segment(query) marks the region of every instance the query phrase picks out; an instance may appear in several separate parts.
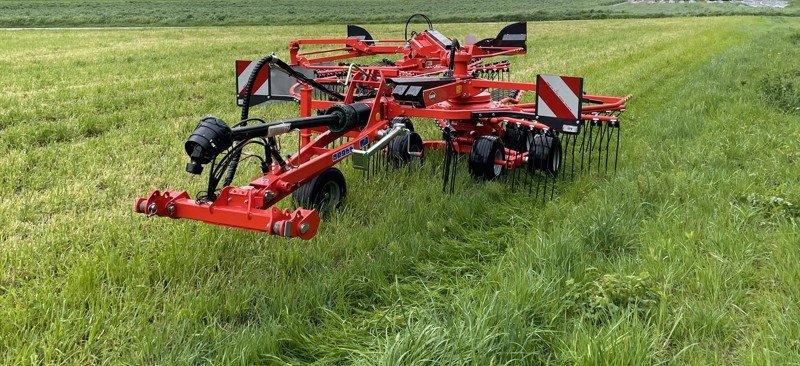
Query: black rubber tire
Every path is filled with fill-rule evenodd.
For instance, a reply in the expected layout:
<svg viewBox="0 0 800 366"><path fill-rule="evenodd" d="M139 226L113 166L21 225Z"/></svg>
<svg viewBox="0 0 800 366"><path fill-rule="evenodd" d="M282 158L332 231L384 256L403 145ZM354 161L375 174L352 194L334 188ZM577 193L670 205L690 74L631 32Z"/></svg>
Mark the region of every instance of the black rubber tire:
<svg viewBox="0 0 800 366"><path fill-rule="evenodd" d="M398 123L402 124L406 127L405 128L412 132L414 132L414 126L410 118L406 117L396 117L391 120L391 125Z"/></svg>
<svg viewBox="0 0 800 366"><path fill-rule="evenodd" d="M321 212L329 212L340 207L346 195L346 184L345 179L341 171L335 167L331 167L301 186L293 192L292 196L296 204L300 207L308 209L313 208ZM333 198L330 189L335 189L338 193ZM329 200L335 200L331 208Z"/></svg>
<svg viewBox="0 0 800 366"><path fill-rule="evenodd" d="M423 157L412 156L409 151L422 153L424 157L424 146L423 141L420 135L412 131L411 133L397 137L391 141L388 147L388 156L394 167L399 168L415 161L422 162Z"/></svg>
<svg viewBox="0 0 800 366"><path fill-rule="evenodd" d="M504 167L495 165L494 162L497 159L505 159L504 145L498 136L480 136L475 141L469 155L469 172L474 178L484 180L494 180L501 176L505 171Z"/></svg>
<svg viewBox="0 0 800 366"><path fill-rule="evenodd" d="M503 139L504 145L508 148L518 152L526 152L528 151L533 140L533 134L529 129L513 124L507 125Z"/></svg>
<svg viewBox="0 0 800 366"><path fill-rule="evenodd" d="M540 171L553 175L557 174L561 167L563 155L561 143L557 136L537 134L533 137L533 142L530 147L529 152L527 166L528 171L532 173Z"/></svg>

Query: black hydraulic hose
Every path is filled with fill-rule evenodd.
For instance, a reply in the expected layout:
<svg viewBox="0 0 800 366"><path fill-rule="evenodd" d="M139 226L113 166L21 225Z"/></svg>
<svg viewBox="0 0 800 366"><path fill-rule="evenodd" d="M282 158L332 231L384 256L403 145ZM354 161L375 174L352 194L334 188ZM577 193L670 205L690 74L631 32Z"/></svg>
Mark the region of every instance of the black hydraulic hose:
<svg viewBox="0 0 800 366"><path fill-rule="evenodd" d="M252 94L252 90L256 77L262 68L273 60L274 55L268 55L259 60L250 75L247 83L244 89L243 102L241 114L241 120L244 121L248 120L249 114L250 102ZM231 184L235 176L241 156L241 149L231 151L232 156L228 167L228 171L222 186L227 186ZM269 139L270 150L273 156L275 155L273 146L275 145L274 137ZM215 190L217 187L209 187L209 191ZM241 126L246 126L247 122L242 122Z"/></svg>
<svg viewBox="0 0 800 366"><path fill-rule="evenodd" d="M310 78L292 68L292 67L276 57L272 56L272 64L278 67L286 73L305 83L338 100L344 101L345 96L335 91L330 90L324 85L315 81L313 78Z"/></svg>
<svg viewBox="0 0 800 366"><path fill-rule="evenodd" d="M250 115L250 102L253 92L253 85L258 74L265 65L274 65L281 69L282 71L328 95L338 100L345 100L344 95L331 90L323 85L295 70L289 65L273 55L268 55L259 60L248 78L244 90L241 121L239 126L243 127L247 126L247 121ZM236 173L242 153L241 149L232 151L233 155L228 166L228 172L222 186L227 186L231 184ZM274 137L270 137L265 148L270 151L270 154L281 167L287 165L280 153L276 148L277 142ZM217 187L209 187L214 189Z"/></svg>
<svg viewBox="0 0 800 366"><path fill-rule="evenodd" d="M270 64L276 66L286 73L307 84L336 99L344 101L345 97L341 94L331 90L323 85L295 70L292 67L273 55L268 55L257 62L248 79L248 81L244 89L243 102L241 117L241 121L247 121L249 117L250 102L252 95L252 90L256 77L264 65ZM234 178L240 160L241 150L237 151L232 151L232 156L228 170L223 186L230 185ZM285 162L275 147L277 143L273 136L268 139L268 148L273 158L277 161L280 166L285 166ZM240 122L242 126L247 126L246 122Z"/></svg>
<svg viewBox="0 0 800 366"><path fill-rule="evenodd" d="M409 41L408 32L408 27L410 23L413 18L418 17L423 17L426 22L428 26L428 29L432 29L432 23L430 19L425 15L420 13L415 13L409 17L405 25L404 38Z"/></svg>
<svg viewBox="0 0 800 366"><path fill-rule="evenodd" d="M456 52L459 50L460 46L459 42L455 39L453 39L452 42L450 53L448 70L446 74L446 76L453 76L454 73L455 59Z"/></svg>

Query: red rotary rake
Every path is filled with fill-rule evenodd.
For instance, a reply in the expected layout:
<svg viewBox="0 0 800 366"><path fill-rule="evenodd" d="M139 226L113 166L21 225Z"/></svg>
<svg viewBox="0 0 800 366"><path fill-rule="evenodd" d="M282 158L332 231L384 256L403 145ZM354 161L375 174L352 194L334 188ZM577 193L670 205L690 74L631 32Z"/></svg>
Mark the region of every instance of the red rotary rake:
<svg viewBox="0 0 800 366"><path fill-rule="evenodd" d="M202 196L193 200L186 191L155 191L135 203L135 210L142 214L198 220L214 224L266 232L276 235L309 239L315 236L320 220L319 212L338 207L347 192L343 173L334 166L351 157L354 168L369 171L381 162L394 168L421 160L428 149L444 149L443 190L452 191L459 156L467 158L470 175L480 180L495 180L510 170L515 178L522 171L531 191L535 181L537 196L541 184L546 196L548 181L586 171L616 168L620 133L619 114L624 111L627 98L584 94L582 78L545 75L538 75L535 83L508 81L509 61L485 62L493 57L526 54L527 23L508 24L495 38L460 43L433 29L427 16L415 13L406 24L406 34L412 18L422 17L429 29L394 40L375 40L363 27L347 26L347 38L290 41L290 64L271 54L256 62L236 61L238 100L242 110L241 119L231 127L217 117L204 116L186 142L185 149L190 158L186 171L201 175L204 165L209 165L208 187ZM271 122L249 116L250 107L267 101L299 101L300 118ZM231 185L240 161L250 156L261 160L262 175L241 187ZM442 133L441 140L425 141L414 130L410 118L432 118ZM292 156L282 157L275 137L298 130L300 147ZM376 59L385 55L399 55L397 60L384 59L371 65L335 62L362 57ZM291 193L299 208L280 210L274 205ZM242 153L245 146L257 145L262 154ZM301 53L303 45L319 48ZM525 93L534 93L528 102L522 101Z"/></svg>

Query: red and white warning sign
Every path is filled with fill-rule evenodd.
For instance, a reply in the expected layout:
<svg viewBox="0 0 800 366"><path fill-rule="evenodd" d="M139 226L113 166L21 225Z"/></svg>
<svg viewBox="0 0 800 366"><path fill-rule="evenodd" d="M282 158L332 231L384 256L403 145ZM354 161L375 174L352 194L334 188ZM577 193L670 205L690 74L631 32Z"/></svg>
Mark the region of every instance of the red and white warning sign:
<svg viewBox="0 0 800 366"><path fill-rule="evenodd" d="M578 132L581 115L581 103L583 79L578 77L559 76L549 75L538 75L536 84L537 104L536 112L537 116L543 123L550 124L563 132L572 133Z"/></svg>
<svg viewBox="0 0 800 366"><path fill-rule="evenodd" d="M264 65L259 71L253 84L251 96L251 105L262 103L267 100L269 94L269 78L270 70L269 65ZM238 104L242 105L246 85L257 63L256 61L242 60L236 60L235 63L237 95Z"/></svg>

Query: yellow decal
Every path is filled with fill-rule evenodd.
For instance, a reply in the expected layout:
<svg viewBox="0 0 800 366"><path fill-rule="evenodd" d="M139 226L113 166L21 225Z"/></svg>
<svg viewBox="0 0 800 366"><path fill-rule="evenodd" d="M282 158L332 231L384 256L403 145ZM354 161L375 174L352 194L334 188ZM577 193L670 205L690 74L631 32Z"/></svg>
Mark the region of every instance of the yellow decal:
<svg viewBox="0 0 800 366"><path fill-rule="evenodd" d="M375 120L378 121L381 119L380 113L376 113L375 116Z"/></svg>
<svg viewBox="0 0 800 366"><path fill-rule="evenodd" d="M457 94L461 94L462 92L462 85L457 85L455 89Z"/></svg>

